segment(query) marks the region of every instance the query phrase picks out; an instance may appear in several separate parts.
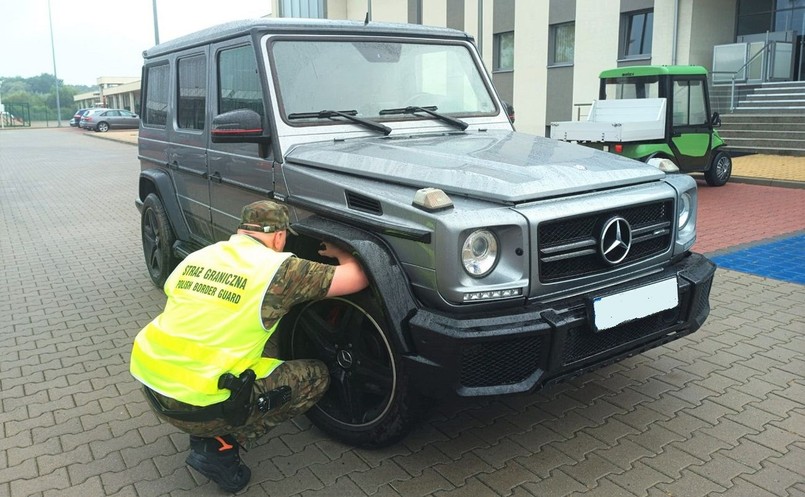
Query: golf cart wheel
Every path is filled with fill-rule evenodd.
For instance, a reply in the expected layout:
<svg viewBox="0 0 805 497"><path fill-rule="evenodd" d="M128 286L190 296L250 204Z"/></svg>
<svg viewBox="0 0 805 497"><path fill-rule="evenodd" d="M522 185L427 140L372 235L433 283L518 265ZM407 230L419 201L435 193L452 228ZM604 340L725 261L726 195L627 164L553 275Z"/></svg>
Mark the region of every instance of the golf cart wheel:
<svg viewBox="0 0 805 497"><path fill-rule="evenodd" d="M731 176L732 168L732 159L726 152L718 151L713 158L710 166L704 174L706 182L711 186L721 186L725 185Z"/></svg>
<svg viewBox="0 0 805 497"><path fill-rule="evenodd" d="M141 231L143 252L150 277L155 286L162 288L166 280L179 261L172 255L172 248L175 238L163 205L157 195L152 193L147 196L143 205L141 221Z"/></svg>
<svg viewBox="0 0 805 497"><path fill-rule="evenodd" d="M306 413L312 423L327 434L344 443L358 447L377 448L391 445L404 437L414 424L419 407L418 397L410 391L404 366L394 344L386 333L384 315L367 290L360 293L343 297L320 300L298 306L282 320L279 330L283 357L291 359L314 358L323 361L329 368L331 383L323 398Z"/></svg>

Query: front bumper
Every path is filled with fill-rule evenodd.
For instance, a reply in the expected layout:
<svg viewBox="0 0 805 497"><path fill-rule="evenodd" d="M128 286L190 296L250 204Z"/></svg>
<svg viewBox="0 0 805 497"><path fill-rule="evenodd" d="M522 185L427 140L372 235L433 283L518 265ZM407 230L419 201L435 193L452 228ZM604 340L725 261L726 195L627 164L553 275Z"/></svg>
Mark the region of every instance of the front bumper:
<svg viewBox="0 0 805 497"><path fill-rule="evenodd" d="M679 262L656 274L607 290L624 291L676 276L679 303L677 307L597 332L593 331L589 310L591 295L545 305L529 304L521 311L470 319L456 318L419 309L409 323L415 354L406 356L407 369L415 388L430 395L487 396L531 391L590 371L664 344L694 332L703 324L710 311L709 296L716 266L701 254L690 253Z"/></svg>

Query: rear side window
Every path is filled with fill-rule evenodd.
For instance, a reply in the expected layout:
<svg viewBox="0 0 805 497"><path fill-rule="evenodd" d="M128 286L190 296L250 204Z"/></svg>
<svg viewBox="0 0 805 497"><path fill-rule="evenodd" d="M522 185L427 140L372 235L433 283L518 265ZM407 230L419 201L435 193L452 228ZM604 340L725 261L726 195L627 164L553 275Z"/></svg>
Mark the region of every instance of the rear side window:
<svg viewBox="0 0 805 497"><path fill-rule="evenodd" d="M144 106L145 110L143 118L144 124L158 126L166 126L167 122L169 95L169 68L168 64L146 67L145 105Z"/></svg>
<svg viewBox="0 0 805 497"><path fill-rule="evenodd" d="M206 107L206 79L207 73L206 68L207 64L205 55L199 55L178 60L178 88L177 123L179 128L198 130L204 130Z"/></svg>
<svg viewBox="0 0 805 497"><path fill-rule="evenodd" d="M222 50L218 55L218 80L219 84L218 105L219 113L240 109L249 109L258 113L261 117L265 116L260 82L255 55L252 47L248 45L232 49Z"/></svg>

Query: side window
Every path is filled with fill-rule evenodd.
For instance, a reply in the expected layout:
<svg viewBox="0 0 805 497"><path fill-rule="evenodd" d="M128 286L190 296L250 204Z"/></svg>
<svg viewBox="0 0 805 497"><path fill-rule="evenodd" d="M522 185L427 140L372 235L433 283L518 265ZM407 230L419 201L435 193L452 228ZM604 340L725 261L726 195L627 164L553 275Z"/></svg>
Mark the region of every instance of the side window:
<svg viewBox="0 0 805 497"><path fill-rule="evenodd" d="M147 125L166 127L167 121L169 94L169 68L168 64L146 67L146 80L144 100L144 111L143 122Z"/></svg>
<svg viewBox="0 0 805 497"><path fill-rule="evenodd" d="M707 124L707 115L704 91L703 82L699 80L675 80L673 86L673 118L672 122L673 126L701 126Z"/></svg>
<svg viewBox="0 0 805 497"><path fill-rule="evenodd" d="M177 63L178 74L177 125L181 129L203 130L205 125L206 101L206 90L207 64L205 55L200 55L179 59Z"/></svg>
<svg viewBox="0 0 805 497"><path fill-rule="evenodd" d="M258 113L261 117L265 116L260 80L255 55L251 46L243 46L237 48L220 51L218 55L218 112L222 113L238 109L249 109Z"/></svg>

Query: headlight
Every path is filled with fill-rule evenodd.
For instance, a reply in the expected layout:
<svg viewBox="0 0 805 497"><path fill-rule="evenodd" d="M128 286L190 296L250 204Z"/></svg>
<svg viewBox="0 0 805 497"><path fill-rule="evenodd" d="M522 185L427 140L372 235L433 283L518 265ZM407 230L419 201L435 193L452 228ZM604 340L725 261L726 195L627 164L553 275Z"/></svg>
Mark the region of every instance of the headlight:
<svg viewBox="0 0 805 497"><path fill-rule="evenodd" d="M689 193L685 192L680 195L678 207L678 229L682 230L690 219L691 217L691 198Z"/></svg>
<svg viewBox="0 0 805 497"><path fill-rule="evenodd" d="M479 278L488 274L494 267L498 259L498 245L497 240L493 233L487 230L478 230L471 233L464 242L462 252L462 263L466 272L471 276Z"/></svg>

